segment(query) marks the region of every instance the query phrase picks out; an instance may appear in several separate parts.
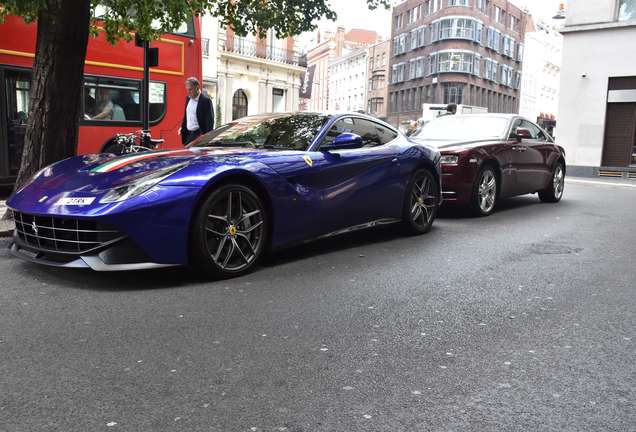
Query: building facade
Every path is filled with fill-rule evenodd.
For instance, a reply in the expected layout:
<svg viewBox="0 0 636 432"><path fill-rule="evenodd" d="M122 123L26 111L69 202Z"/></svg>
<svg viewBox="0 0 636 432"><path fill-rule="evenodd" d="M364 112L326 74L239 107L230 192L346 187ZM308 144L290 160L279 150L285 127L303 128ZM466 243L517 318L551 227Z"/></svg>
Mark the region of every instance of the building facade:
<svg viewBox="0 0 636 432"><path fill-rule="evenodd" d="M294 38L277 39L272 29L268 31L266 37L262 38L251 35L241 37L235 34L232 29L220 26L216 18L205 16L201 25L205 30L202 42L204 87L215 99L215 110L218 121L216 126L247 115L275 112L296 111L299 106L300 77L306 70L304 59L297 51Z"/></svg>
<svg viewBox="0 0 636 432"><path fill-rule="evenodd" d="M523 73L520 93L519 114L533 121L537 122L547 130L552 133L556 124L560 79L563 36L549 25L543 22L537 22L536 24L532 23L533 29L525 33L525 44L523 62Z"/></svg>
<svg viewBox="0 0 636 432"><path fill-rule="evenodd" d="M387 40L371 46L367 50L368 55L367 66L367 90L366 88L367 97L366 112L385 121L387 117L387 106L389 67L388 59L390 54L390 46L391 42Z"/></svg>
<svg viewBox="0 0 636 432"><path fill-rule="evenodd" d="M527 14L506 0L407 0L394 8L392 15L392 41L390 61L389 109L388 118L391 123L397 124L422 117L422 103L453 103L487 107L490 112L518 112L518 104Z"/></svg>
<svg viewBox="0 0 636 432"><path fill-rule="evenodd" d="M593 2L568 1L566 8L566 22L561 31L564 37L556 141L565 148L569 172L576 175L605 176L623 176L636 178L636 56L633 55L636 45L636 0L598 0Z"/></svg>
<svg viewBox="0 0 636 432"><path fill-rule="evenodd" d="M366 107L367 65L367 53L366 49L359 49L339 58L335 59L328 67L328 81L329 89L327 109L334 111L364 111Z"/></svg>
<svg viewBox="0 0 636 432"><path fill-rule="evenodd" d="M304 104L305 109L311 111L324 111L329 109L329 66L337 59L352 52L370 45L378 41L378 34L374 31L358 29L352 29L346 32L344 27L339 26L334 34L322 31L317 33L315 45L307 53L307 70L313 70L313 76L311 97Z"/></svg>

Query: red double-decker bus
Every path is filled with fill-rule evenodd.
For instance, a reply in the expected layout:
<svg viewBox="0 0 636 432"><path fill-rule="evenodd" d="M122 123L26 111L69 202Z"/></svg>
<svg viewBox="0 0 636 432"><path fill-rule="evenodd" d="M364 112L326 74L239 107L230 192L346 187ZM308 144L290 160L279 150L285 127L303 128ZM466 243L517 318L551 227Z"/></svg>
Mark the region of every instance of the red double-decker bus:
<svg viewBox="0 0 636 432"><path fill-rule="evenodd" d="M131 42L121 41L114 45L107 43L104 32L100 31L97 37L89 39L85 64L81 119L77 154L88 154L102 151L111 144L116 133L132 133L142 129L142 106L143 50ZM0 28L0 184L12 184L18 172L29 110L31 72L35 50L37 23L27 24L20 17L8 16ZM151 47L159 47L159 66L150 69L149 98L149 110L150 128L153 138L164 138L163 148L172 148L182 146L178 131L181 124L186 93L184 86L185 77L194 76L201 79L201 56L200 19L193 18L174 33L165 34L158 40L151 42ZM106 104L111 104L109 111L101 108Z"/></svg>

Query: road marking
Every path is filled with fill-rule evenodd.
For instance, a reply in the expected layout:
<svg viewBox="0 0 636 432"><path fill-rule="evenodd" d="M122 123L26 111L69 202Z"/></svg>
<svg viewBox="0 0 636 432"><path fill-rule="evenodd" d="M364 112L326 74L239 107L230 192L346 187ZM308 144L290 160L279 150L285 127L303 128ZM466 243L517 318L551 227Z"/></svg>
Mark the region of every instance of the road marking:
<svg viewBox="0 0 636 432"><path fill-rule="evenodd" d="M571 183L589 184L594 185L611 186L615 186L632 188L636 188L636 184L619 183L589 180L576 179L570 178L566 178L566 182Z"/></svg>

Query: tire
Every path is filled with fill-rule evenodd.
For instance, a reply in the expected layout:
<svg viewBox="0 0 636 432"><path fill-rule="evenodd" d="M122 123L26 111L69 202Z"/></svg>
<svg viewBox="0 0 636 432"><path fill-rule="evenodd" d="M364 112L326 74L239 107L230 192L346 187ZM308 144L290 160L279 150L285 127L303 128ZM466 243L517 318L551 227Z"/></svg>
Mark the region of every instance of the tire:
<svg viewBox="0 0 636 432"><path fill-rule="evenodd" d="M254 191L242 185L233 183L221 186L208 195L194 217L190 232L190 260L195 269L206 276L218 279L240 276L252 270L261 258L266 248L268 236L268 215L262 201Z"/></svg>
<svg viewBox="0 0 636 432"><path fill-rule="evenodd" d="M439 204L439 188L438 184L430 171L426 169L418 169L412 176L408 184L403 209L402 223L405 233L413 235L418 235L426 233L430 231L438 210Z"/></svg>
<svg viewBox="0 0 636 432"><path fill-rule="evenodd" d="M124 154L125 148L124 144L120 144L115 142L111 142L103 149L102 153L112 153L118 155Z"/></svg>
<svg viewBox="0 0 636 432"><path fill-rule="evenodd" d="M555 167L553 171L552 178L547 188L538 192L539 197L541 201L555 203L560 201L563 195L565 183L565 170L563 162L559 161Z"/></svg>
<svg viewBox="0 0 636 432"><path fill-rule="evenodd" d="M474 215L481 217L490 215L495 209L497 202L499 190L499 184L495 169L490 165L485 165L480 170L477 176L476 182L473 186L473 190L471 202L471 210Z"/></svg>

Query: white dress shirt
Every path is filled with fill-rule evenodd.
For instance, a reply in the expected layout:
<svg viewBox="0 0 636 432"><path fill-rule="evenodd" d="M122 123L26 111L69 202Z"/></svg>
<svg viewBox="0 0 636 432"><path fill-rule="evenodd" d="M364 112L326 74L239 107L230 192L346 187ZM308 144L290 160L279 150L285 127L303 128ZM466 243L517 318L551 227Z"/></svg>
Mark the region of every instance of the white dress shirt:
<svg viewBox="0 0 636 432"><path fill-rule="evenodd" d="M196 114L197 107L200 94L195 98L189 98L188 104L186 110L186 126L189 131L194 131L200 128L199 126Z"/></svg>

